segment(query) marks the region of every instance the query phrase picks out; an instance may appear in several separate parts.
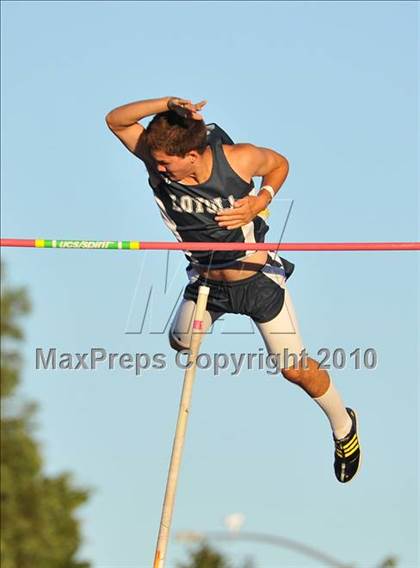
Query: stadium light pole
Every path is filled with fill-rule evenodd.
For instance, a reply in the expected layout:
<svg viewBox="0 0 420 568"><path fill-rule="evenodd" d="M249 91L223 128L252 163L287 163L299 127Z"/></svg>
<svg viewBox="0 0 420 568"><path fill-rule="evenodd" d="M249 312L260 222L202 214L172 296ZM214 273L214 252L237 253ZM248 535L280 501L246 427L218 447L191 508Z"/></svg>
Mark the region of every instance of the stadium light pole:
<svg viewBox="0 0 420 568"><path fill-rule="evenodd" d="M191 542L199 542L208 540L229 541L238 541L257 542L275 546L280 548L294 551L314 560L319 561L324 567L339 568L351 568L352 564L344 563L328 554L303 543L281 536L262 533L251 532L215 531L204 532L188 531L181 531L176 534L176 539L180 541Z"/></svg>

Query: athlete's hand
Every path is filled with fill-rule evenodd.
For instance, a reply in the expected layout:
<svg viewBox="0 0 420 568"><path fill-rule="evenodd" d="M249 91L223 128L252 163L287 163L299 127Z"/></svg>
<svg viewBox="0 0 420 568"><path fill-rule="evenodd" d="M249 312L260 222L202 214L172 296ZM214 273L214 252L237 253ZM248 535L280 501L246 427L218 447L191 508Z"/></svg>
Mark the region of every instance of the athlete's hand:
<svg viewBox="0 0 420 568"><path fill-rule="evenodd" d="M198 103L192 103L192 101L174 97L167 102L168 109L175 112L184 118L192 118L196 120L203 120L203 116L198 112L208 103L205 100Z"/></svg>
<svg viewBox="0 0 420 568"><path fill-rule="evenodd" d="M223 227L229 230L238 228L250 222L267 206L267 202L263 196L248 196L235 201L232 208L220 210L215 217L215 219L218 223L220 227Z"/></svg>

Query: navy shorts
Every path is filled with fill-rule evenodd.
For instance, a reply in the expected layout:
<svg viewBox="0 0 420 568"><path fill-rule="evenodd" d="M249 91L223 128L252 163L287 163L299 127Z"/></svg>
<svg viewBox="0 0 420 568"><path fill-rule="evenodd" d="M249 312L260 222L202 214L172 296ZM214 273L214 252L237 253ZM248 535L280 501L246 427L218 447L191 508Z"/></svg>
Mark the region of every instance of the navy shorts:
<svg viewBox="0 0 420 568"><path fill-rule="evenodd" d="M270 254L266 265L253 275L247 278L236 281L226 281L206 279L190 268L189 271L190 283L186 286L183 299L197 301L199 285L205 285L210 287L206 310L213 312L241 314L249 316L257 323L264 323L270 321L280 313L284 303L284 284L294 269L294 265L286 260Z"/></svg>

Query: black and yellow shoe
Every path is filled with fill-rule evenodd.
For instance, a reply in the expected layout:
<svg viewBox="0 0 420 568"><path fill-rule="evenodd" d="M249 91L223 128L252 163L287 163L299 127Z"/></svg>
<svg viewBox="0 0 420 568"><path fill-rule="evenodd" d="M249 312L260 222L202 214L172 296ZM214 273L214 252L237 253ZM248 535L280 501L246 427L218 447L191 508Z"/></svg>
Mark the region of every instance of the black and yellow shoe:
<svg viewBox="0 0 420 568"><path fill-rule="evenodd" d="M342 483L348 483L356 474L360 465L361 453L357 430L357 420L356 413L350 408L346 408L347 411L352 421L352 426L350 432L343 439L336 439L334 435L333 435L335 446L335 454L334 469L337 480Z"/></svg>

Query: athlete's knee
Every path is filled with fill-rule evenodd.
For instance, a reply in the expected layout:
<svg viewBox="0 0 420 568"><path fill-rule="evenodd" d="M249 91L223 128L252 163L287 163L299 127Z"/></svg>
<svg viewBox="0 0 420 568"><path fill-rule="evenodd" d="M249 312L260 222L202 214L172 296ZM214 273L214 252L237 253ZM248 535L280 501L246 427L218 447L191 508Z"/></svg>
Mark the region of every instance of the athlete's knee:
<svg viewBox="0 0 420 568"><path fill-rule="evenodd" d="M281 369L281 372L284 378L292 382L298 383L302 378L303 377L303 373L301 369L299 368L289 367L291 368L287 368Z"/></svg>
<svg viewBox="0 0 420 568"><path fill-rule="evenodd" d="M281 371L283 377L292 382L300 385L319 380L321 375L327 372L324 370L320 369L320 364L316 361L308 357L303 357L299 360L298 365L294 365L287 368L283 368Z"/></svg>
<svg viewBox="0 0 420 568"><path fill-rule="evenodd" d="M181 335L174 332L171 327L168 335L170 346L176 351L181 351L189 348L189 342L184 340L183 339Z"/></svg>

